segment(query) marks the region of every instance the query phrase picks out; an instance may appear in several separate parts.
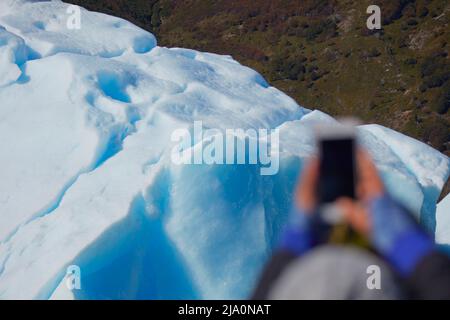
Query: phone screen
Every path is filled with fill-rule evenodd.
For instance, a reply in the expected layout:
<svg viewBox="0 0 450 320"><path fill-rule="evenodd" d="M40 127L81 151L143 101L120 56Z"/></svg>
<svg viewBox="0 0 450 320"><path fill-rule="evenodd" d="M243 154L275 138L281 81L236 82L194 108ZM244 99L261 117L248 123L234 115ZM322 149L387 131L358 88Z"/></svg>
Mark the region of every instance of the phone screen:
<svg viewBox="0 0 450 320"><path fill-rule="evenodd" d="M344 196L354 198L355 196L355 186L354 188L355 174L354 138L345 138L343 139L324 139L319 142L320 152L320 174L318 188L319 203L329 203L334 201L338 198Z"/></svg>

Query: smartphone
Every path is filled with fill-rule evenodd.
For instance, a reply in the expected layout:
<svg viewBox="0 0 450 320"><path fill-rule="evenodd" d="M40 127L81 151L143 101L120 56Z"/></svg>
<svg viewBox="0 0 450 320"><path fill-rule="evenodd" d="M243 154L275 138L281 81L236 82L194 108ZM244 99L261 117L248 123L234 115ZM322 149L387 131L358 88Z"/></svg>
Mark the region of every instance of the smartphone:
<svg viewBox="0 0 450 320"><path fill-rule="evenodd" d="M344 197L355 198L355 182L356 178L355 159L355 126L351 124L336 124L336 125L320 128L316 133L319 152L319 179L317 192L319 205L325 205L333 202L340 197Z"/></svg>

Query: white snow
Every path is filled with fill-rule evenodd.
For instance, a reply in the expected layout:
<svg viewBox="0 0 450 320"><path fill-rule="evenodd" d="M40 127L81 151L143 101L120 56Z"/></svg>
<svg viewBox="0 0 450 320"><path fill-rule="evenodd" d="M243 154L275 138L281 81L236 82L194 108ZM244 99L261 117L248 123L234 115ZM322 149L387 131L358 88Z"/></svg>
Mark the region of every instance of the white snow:
<svg viewBox="0 0 450 320"><path fill-rule="evenodd" d="M436 217L437 222L436 229L436 242L442 244L450 245L450 195L448 195L437 204Z"/></svg>
<svg viewBox="0 0 450 320"><path fill-rule="evenodd" d="M283 93L272 87L256 72L239 64L230 57L184 49L158 47L153 35L119 18L82 10L80 31L66 29L67 5L59 1L22 1L5 0L0 3L0 166L0 298L77 298L242 298L247 295L283 224L290 206L292 189L304 159L314 153L315 148L310 129L316 123L334 122L333 118L319 111L304 109ZM415 212L430 230L434 230L436 199L450 171L449 158L420 142L380 126L360 126L361 141L371 152L390 192ZM206 128L229 129L280 129L280 172L273 176L261 176L259 165L175 165L169 160L174 143L169 139L174 129L185 128L191 131L195 120L201 120ZM65 269L72 264L80 265L82 272L82 290L66 293L64 283Z"/></svg>

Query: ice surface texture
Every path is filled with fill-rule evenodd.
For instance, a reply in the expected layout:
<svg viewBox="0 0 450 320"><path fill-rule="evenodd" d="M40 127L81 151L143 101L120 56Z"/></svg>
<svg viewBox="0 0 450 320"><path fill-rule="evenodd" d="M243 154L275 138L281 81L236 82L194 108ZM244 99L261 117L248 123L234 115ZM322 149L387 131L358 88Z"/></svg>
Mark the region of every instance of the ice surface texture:
<svg viewBox="0 0 450 320"><path fill-rule="evenodd" d="M68 5L58 1L21 1L5 0L0 2L0 278L0 298L75 298L79 299L164 298L243 298L247 296L280 231L291 203L293 186L305 159L314 152L314 142L309 129L315 124L335 121L326 114L300 107L292 99L270 85L256 72L239 64L230 57L184 49L157 47L154 36L122 19L82 10L81 30L71 30L66 27ZM367 125L359 129L362 142L372 154L389 190L408 207L412 209L430 230L435 230L435 210L438 194L449 173L449 159L429 146L381 126ZM195 120L201 120L206 128L280 129L280 172L272 176L261 176L259 165L174 165L169 158L172 150L171 133L178 128L192 129ZM68 292L63 281L67 265L80 265L82 289ZM198 138L188 147L197 152Z"/></svg>
<svg viewBox="0 0 450 320"><path fill-rule="evenodd" d="M438 203L436 213L436 218L437 222L436 229L436 242L440 243L445 245L447 250L450 252L450 195L448 195Z"/></svg>

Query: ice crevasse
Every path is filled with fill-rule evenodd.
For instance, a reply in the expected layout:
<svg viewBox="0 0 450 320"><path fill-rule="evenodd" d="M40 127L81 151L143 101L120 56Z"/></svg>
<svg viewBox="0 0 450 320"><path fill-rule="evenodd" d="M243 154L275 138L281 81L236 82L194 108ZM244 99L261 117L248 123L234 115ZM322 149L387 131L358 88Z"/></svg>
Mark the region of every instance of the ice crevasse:
<svg viewBox="0 0 450 320"><path fill-rule="evenodd" d="M67 4L60 1L5 0L0 2L0 221L0 299L18 298L27 299L72 298L76 299L245 298L250 292L260 269L270 254L291 205L293 186L306 158L314 153L314 141L309 128L318 123L334 123L334 119L319 111L304 108L265 81L262 76L229 57L186 49L158 47L154 36L122 19L81 9L81 30L67 29ZM447 157L425 144L379 125L365 125L358 128L361 142L371 153L387 187L394 196L411 209L430 231L437 229L445 233L436 217L436 201L450 171L450 161ZM177 145L170 137L174 130L182 128L192 131L194 121L202 121L204 128L227 129L278 129L280 169L276 175L266 176L260 175L260 165L176 165L171 160L171 153ZM68 265L78 265L81 271L81 290L68 291L64 283ZM199 143L212 137L194 137L191 145L182 147L197 152Z"/></svg>

